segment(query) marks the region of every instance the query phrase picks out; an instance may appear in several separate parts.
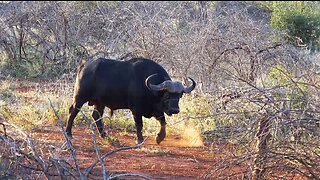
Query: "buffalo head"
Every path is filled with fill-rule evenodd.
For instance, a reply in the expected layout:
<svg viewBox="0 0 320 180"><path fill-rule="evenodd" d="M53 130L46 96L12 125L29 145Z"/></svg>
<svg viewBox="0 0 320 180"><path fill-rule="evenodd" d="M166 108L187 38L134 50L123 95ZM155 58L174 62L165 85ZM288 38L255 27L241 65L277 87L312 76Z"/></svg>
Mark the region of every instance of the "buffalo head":
<svg viewBox="0 0 320 180"><path fill-rule="evenodd" d="M195 81L191 78L190 77L188 78L192 81L192 85L188 86L189 87L184 87L181 82L177 81L167 80L159 84L154 84L150 83L150 79L156 76L158 74L152 74L145 80L145 84L149 90L157 92L161 92L161 106L166 114L170 116L173 114L178 114L180 110L179 109L179 99L182 97L183 93L189 93L194 89L196 85Z"/></svg>

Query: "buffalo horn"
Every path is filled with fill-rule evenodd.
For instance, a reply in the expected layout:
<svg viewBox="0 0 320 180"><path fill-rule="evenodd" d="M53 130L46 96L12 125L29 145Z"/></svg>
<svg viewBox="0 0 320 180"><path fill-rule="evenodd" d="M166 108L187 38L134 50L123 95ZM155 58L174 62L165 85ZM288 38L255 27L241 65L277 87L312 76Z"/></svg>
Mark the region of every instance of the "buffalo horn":
<svg viewBox="0 0 320 180"><path fill-rule="evenodd" d="M192 85L189 86L184 89L184 93L189 93L195 88L196 84L194 80L192 78L188 77L192 82Z"/></svg>
<svg viewBox="0 0 320 180"><path fill-rule="evenodd" d="M149 82L149 80L153 77L157 75L158 74L154 74L150 75L145 81L145 85L149 88L148 89L155 91L160 91L164 89L163 85L162 84L162 83L158 85L154 85Z"/></svg>

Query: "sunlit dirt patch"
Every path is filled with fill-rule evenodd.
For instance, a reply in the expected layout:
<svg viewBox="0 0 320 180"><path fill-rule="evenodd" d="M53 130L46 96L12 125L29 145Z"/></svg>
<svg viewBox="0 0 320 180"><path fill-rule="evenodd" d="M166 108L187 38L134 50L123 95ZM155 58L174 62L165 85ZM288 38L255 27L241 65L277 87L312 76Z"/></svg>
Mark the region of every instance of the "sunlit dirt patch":
<svg viewBox="0 0 320 180"><path fill-rule="evenodd" d="M177 137L167 133L167 137L159 146L153 138L148 138L145 143L141 148L122 151L113 154L105 158L105 166L110 173L135 173L142 174L153 179L201 179L216 161L216 154L211 153L206 147L197 148L191 147L182 147L181 141ZM59 149L65 141L60 128L56 127L50 131L49 128L34 130L30 136L33 140L37 141L38 146L41 146L41 153L48 153L50 150L54 155L68 160L69 164L74 165L72 159L68 150L61 150ZM80 166L82 170L90 166L95 161L97 161L97 157L91 135L91 131L87 128L82 128L74 127L72 143ZM118 138L123 146L130 146L135 145L135 134L123 135L117 130L107 131L113 136ZM97 144L102 155L119 148L111 145L103 139L97 136ZM102 176L99 164L93 171L88 179L100 179ZM180 142L180 144L172 144L172 142ZM48 150L50 147L54 147L55 149ZM137 179L135 176L133 179Z"/></svg>

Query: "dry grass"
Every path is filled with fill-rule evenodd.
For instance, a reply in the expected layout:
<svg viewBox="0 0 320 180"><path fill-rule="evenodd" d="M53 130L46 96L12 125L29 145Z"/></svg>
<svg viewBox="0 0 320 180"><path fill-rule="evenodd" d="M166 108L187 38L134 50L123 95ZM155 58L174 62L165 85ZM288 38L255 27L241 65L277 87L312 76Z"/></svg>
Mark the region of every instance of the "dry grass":
<svg viewBox="0 0 320 180"><path fill-rule="evenodd" d="M233 102L233 110L238 113L229 113L217 115L213 112L214 102L211 98L199 97L195 97L191 95L185 95L180 102L181 113L167 117L167 140L162 143L177 147L197 147L208 146L214 140L214 144L220 143L225 144L227 149L230 149L232 157L217 165L211 172L224 171L228 164L232 164L236 165L240 163L248 162L252 163L243 173L250 174L250 170L255 153L255 130L257 126L256 122L260 118L260 114L253 115L242 113L243 109L253 107L241 105L247 103L245 98L239 99ZM50 99L58 114L65 123L68 115L68 109L71 102L72 90L72 83L57 83L21 81L9 80L1 81L0 88L1 103L0 110L0 115L7 121L26 131L37 129L43 129L57 126L57 118L50 105ZM301 136L301 140L294 140L304 144L301 151L288 151L295 145L289 140L282 140L281 136L276 136L273 133L273 138L269 145L274 151L268 153L269 160L268 165L272 166L269 173L273 173L278 167L282 167L284 172L293 167L296 168L295 174L301 170L306 177L317 177L318 155L317 141L311 143ZM135 133L134 121L130 112L126 110L118 110L110 120L106 112L104 120L106 126L115 128L130 136L135 137ZM150 136L153 140L160 129L160 123L154 118L150 119L144 118L143 136ZM167 151L155 148L141 149L141 151L158 156L165 156ZM89 128L88 123L80 112L75 121L75 126L84 126ZM112 145L118 146L122 143L115 137L110 136L106 141ZM87 117L91 120L92 107L85 105L83 111ZM289 155L293 160L282 161L278 160ZM305 163L312 163L316 167L308 169ZM285 164L288 162L298 161L301 160L298 164ZM211 147L213 152L219 151L219 147ZM272 132L280 127L273 127L269 130ZM238 175L226 175L223 177L235 177ZM312 151L311 153L306 150L307 145ZM6 165L2 165L1 169L6 169ZM280 153L279 148L284 149ZM303 160L301 155L305 155ZM309 174L314 172L314 176Z"/></svg>
<svg viewBox="0 0 320 180"><path fill-rule="evenodd" d="M30 130L36 128L43 128L43 126L55 126L58 120L50 107L49 98L55 107L61 119L65 122L68 117L68 110L71 103L72 102L73 84L69 83L57 83L37 82L27 81L5 80L0 83L0 90L1 100L0 113L12 123L25 130ZM181 142L185 141L194 145L197 146L202 140L201 134L204 130L214 128L202 124L202 123L197 117L203 118L211 114L210 102L204 98L196 98L191 95L185 95L180 101L180 107L181 111L178 115L170 116L172 117L167 116L168 132L174 135L179 135L181 138ZM135 131L134 121L131 112L127 110L119 110L115 111L114 116L110 119L107 112L109 110L106 108L104 116L104 122L106 126L122 129L124 133L131 133ZM150 119L144 118L144 125L143 132L145 136L155 136L160 128L159 122L153 118ZM83 126L87 124L84 119L82 114L80 112L75 120L75 126ZM83 111L90 119L93 108L87 105L83 105ZM211 121L209 116L206 122Z"/></svg>

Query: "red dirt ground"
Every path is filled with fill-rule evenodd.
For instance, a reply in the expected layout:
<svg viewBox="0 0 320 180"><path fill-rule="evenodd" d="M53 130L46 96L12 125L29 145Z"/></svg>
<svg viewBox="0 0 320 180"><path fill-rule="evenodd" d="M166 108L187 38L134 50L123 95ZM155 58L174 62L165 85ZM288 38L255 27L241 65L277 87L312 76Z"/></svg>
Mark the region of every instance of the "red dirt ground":
<svg viewBox="0 0 320 180"><path fill-rule="evenodd" d="M249 179L249 177L245 177L244 174L250 174L252 163L241 161L233 161L236 163L230 163L233 156L232 152L234 152L236 148L229 144L220 144L216 142L204 145L201 147L187 147L185 143L182 145L177 142L181 141L180 137L167 134L166 138L160 145L156 144L154 137L149 137L141 148L120 151L106 157L104 164L108 173L134 173L142 175L151 179ZM73 161L68 151L50 148L53 147L60 147L66 141L58 126L44 127L40 130L33 130L30 134L30 138L34 141L43 157L54 156L68 160L68 163L74 165ZM88 167L97 160L97 156L95 150L90 130L87 126L86 128L73 127L73 137L72 141L79 164L82 170ZM124 134L121 130L108 130L109 135L118 139L120 143L120 147L135 145L135 133L128 133ZM97 143L99 147L100 154L105 154L119 148L111 145L104 139L97 137ZM97 165L90 175L88 179L102 179L102 173L100 165ZM28 88L20 86L19 91L29 91ZM124 178L125 179L143 179L139 177ZM289 178L293 180L298 178Z"/></svg>
<svg viewBox="0 0 320 180"><path fill-rule="evenodd" d="M207 174L210 172L211 167L219 161L218 155L211 152L207 146L199 147L189 147L179 146L179 144L174 144L177 140L178 137L173 137L169 136L159 145L156 144L153 136L147 139L145 144L140 148L120 151L105 158L105 164L107 171L119 173L135 173L143 175L152 179L205 179ZM90 129L80 128L74 127L72 143L75 150L79 165L83 168L87 167L97 160ZM58 128L54 130L37 130L31 133L31 138L36 140L39 144L43 144L61 146L65 141L63 135ZM126 146L131 146L135 145L135 134L124 135L114 130L108 133L115 137L120 141L121 147ZM120 147L112 146L105 140L99 137L98 136L97 141L102 155ZM103 177L100 166L95 169L95 171L91 178ZM69 153L65 152L63 156L68 157Z"/></svg>
<svg viewBox="0 0 320 180"><path fill-rule="evenodd" d="M207 175L212 173L212 168L221 161L222 151L218 150L220 154L213 152L211 147L205 145L201 147L187 147L178 143L181 137L173 136L168 133L166 138L159 146L155 141L155 137L149 137L141 148L135 149L124 150L111 155L105 158L105 164L106 170L110 173L137 173L152 179L208 179ZM65 143L65 139L58 126L46 127L42 129L34 130L30 133L30 138L35 141L36 146L43 158L50 156L57 156L63 159L69 159L68 163L74 165L74 163L68 151L58 150L50 150L51 147L60 147ZM73 127L73 137L72 142L75 150L77 158L82 169L89 167L93 162L97 161L97 156L94 147L90 130L87 126L86 128ZM134 146L136 137L134 133L128 133L125 135L120 131L112 130L107 132L120 141L120 147L127 146ZM16 87L15 91L20 93L25 92L31 92L40 87L46 91L52 91L51 88L44 88L45 85L49 87L48 83L42 83L38 84L21 82L21 84ZM111 145L104 139L97 137L100 153L103 155L114 150L120 148ZM102 179L101 165L97 165L89 177L91 179ZM27 101L38 101L35 97L26 96L21 97ZM142 179L137 176L129 179ZM213 148L219 149L219 145ZM24 84L31 84L27 86Z"/></svg>

